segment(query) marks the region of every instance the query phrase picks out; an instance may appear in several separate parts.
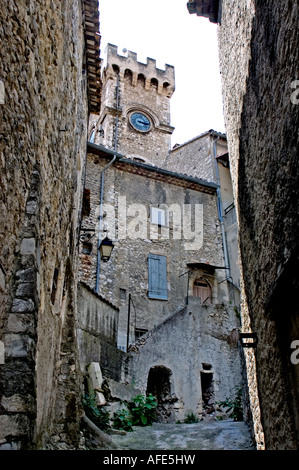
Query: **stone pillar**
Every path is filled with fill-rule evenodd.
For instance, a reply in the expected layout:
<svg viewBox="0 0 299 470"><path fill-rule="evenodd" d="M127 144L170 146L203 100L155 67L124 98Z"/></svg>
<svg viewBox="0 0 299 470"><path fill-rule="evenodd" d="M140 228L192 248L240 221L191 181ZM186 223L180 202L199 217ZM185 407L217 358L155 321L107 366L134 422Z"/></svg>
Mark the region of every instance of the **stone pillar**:
<svg viewBox="0 0 299 470"><path fill-rule="evenodd" d="M6 450L29 449L34 439L34 432L36 413L35 357L37 336L36 331L38 304L39 262L39 243L37 234L38 218L40 176L38 171L34 171L31 176L31 184L26 206L25 216L14 281L14 290L12 303L7 318L4 337L4 362L0 364L1 384L1 407L2 413L0 417L0 450Z"/></svg>

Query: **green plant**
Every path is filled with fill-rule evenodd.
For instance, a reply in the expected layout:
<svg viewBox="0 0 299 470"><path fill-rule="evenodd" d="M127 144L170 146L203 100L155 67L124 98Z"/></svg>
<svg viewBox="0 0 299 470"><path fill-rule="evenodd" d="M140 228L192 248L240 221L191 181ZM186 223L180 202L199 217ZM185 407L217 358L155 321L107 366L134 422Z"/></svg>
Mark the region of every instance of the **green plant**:
<svg viewBox="0 0 299 470"><path fill-rule="evenodd" d="M114 412L113 417L113 425L112 423L113 428L120 430L129 431L127 432L133 431L132 425L132 421L130 413L127 410L124 409Z"/></svg>
<svg viewBox="0 0 299 470"><path fill-rule="evenodd" d="M235 305L234 308L233 308L235 312L236 316L240 321L241 319L241 315L239 310Z"/></svg>
<svg viewBox="0 0 299 470"><path fill-rule="evenodd" d="M139 425L143 426L152 425L153 422L156 416L156 412L157 402L155 397L151 394L147 395L149 396L137 395L129 405L130 407L133 425Z"/></svg>
<svg viewBox="0 0 299 470"><path fill-rule="evenodd" d="M110 423L109 412L102 406L98 407L95 401L95 398L86 393L83 399L83 404L86 415L96 426L103 430L108 430L110 427Z"/></svg>
<svg viewBox="0 0 299 470"><path fill-rule="evenodd" d="M192 423L196 423L198 422L198 418L193 412L188 414L187 415L185 419L184 418L184 423L190 424Z"/></svg>
<svg viewBox="0 0 299 470"><path fill-rule="evenodd" d="M243 420L243 416L242 395L242 386L238 386L234 399L226 398L225 401L220 402L216 402L222 407L227 408L227 412L230 412L229 417L233 419L235 421L241 421Z"/></svg>

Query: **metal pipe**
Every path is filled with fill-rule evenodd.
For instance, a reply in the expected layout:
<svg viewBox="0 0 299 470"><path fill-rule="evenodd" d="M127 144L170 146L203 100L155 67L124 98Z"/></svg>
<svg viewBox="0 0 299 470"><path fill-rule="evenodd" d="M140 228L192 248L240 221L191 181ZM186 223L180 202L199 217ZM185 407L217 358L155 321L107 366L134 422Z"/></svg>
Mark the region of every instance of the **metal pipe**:
<svg viewBox="0 0 299 470"><path fill-rule="evenodd" d="M217 142L220 137L219 136L214 140L213 144L214 150L214 156L216 176L217 188L216 193L217 191L217 201L218 213L221 229L222 238L224 255L224 259L226 271L226 279L231 278L230 272L230 268L228 256L227 243L225 231L224 226L223 215L222 202L220 186L220 180L219 173L216 156L217 156L217 152L216 147Z"/></svg>
<svg viewBox="0 0 299 470"><path fill-rule="evenodd" d="M128 352L129 347L129 343L130 327L130 321L131 305L131 293L129 293L128 309L128 313L127 328L127 339L126 352Z"/></svg>
<svg viewBox="0 0 299 470"><path fill-rule="evenodd" d="M100 205L99 228L98 246L97 255L97 261L96 280L96 284L95 289L96 293L99 293L99 288L100 266L100 253L99 249L101 241L102 226L103 212L103 205L104 183L104 173L107 168L115 162L118 155L114 154L113 158L103 169L101 173L101 178L100 201ZM116 117L115 137L114 148L115 152L117 152L118 130L118 114ZM116 107L118 110L119 102L119 73L117 73L116 99Z"/></svg>
<svg viewBox="0 0 299 470"><path fill-rule="evenodd" d="M101 173L101 180L100 201L100 205L99 226L99 235L98 239L97 260L96 282L95 290L97 294L98 292L99 294L99 285L100 265L100 253L99 249L101 241L102 226L103 212L103 204L104 182L104 173L107 168L111 165L113 164L116 159L116 155L114 155L113 159L105 166Z"/></svg>

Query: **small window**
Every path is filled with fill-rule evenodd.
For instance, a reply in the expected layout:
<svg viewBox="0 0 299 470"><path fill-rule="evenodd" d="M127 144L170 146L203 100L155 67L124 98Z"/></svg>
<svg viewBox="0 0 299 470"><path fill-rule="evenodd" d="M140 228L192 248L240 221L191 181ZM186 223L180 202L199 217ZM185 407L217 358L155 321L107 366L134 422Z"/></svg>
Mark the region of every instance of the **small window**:
<svg viewBox="0 0 299 470"><path fill-rule="evenodd" d="M51 297L51 303L54 305L56 297L57 287L58 283L59 269L57 268L55 268L54 271L52 284Z"/></svg>
<svg viewBox="0 0 299 470"><path fill-rule="evenodd" d="M90 190L86 188L85 187L83 193L82 208L82 212L81 214L82 218L90 215L91 208L90 203Z"/></svg>
<svg viewBox="0 0 299 470"><path fill-rule="evenodd" d="M149 254L148 259L148 294L149 298L163 300L168 300L167 277L167 260L166 256Z"/></svg>
<svg viewBox="0 0 299 470"><path fill-rule="evenodd" d="M201 299L201 303L204 304L211 304L211 289L209 285L206 280L202 278L197 278L199 279L196 279L193 285L193 295Z"/></svg>
<svg viewBox="0 0 299 470"><path fill-rule="evenodd" d="M93 128L91 133L90 135L89 142L94 143L95 137L95 128Z"/></svg>
<svg viewBox="0 0 299 470"><path fill-rule="evenodd" d="M119 296L120 300L126 300L127 294L127 293L126 289L122 288L120 288L119 291Z"/></svg>
<svg viewBox="0 0 299 470"><path fill-rule="evenodd" d="M131 70L130 69L126 69L124 74L124 78L131 84L132 84L132 79L133 75Z"/></svg>
<svg viewBox="0 0 299 470"><path fill-rule="evenodd" d="M160 226L167 226L167 223L166 210L162 208L151 207L151 223Z"/></svg>
<svg viewBox="0 0 299 470"><path fill-rule="evenodd" d="M88 255L90 255L92 251L92 247L93 247L92 243L88 242L83 242L82 247L82 253Z"/></svg>
<svg viewBox="0 0 299 470"><path fill-rule="evenodd" d="M136 341L142 336L147 333L148 330L146 329L139 328L135 328L135 341Z"/></svg>
<svg viewBox="0 0 299 470"><path fill-rule="evenodd" d="M143 74L139 74L137 80L138 80L138 84L139 82L142 86L146 86L145 85L146 80L144 75Z"/></svg>
<svg viewBox="0 0 299 470"><path fill-rule="evenodd" d="M150 84L152 85L150 86L156 89L158 88L158 80L156 78L152 78Z"/></svg>

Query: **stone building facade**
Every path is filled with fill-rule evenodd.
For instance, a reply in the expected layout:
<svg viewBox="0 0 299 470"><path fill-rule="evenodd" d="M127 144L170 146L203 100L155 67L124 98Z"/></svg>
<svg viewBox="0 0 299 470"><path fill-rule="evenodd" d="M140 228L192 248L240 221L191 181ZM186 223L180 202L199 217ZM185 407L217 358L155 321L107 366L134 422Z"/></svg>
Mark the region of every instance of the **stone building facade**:
<svg viewBox="0 0 299 470"><path fill-rule="evenodd" d="M230 301L235 305L239 305L240 301L240 274L238 254L238 231L233 191L230 168L230 160L227 145L226 135L216 132L212 129L202 134L181 145L175 145L165 159L164 166L168 169L174 169L181 173L195 176L219 185L216 192L217 198L218 217L220 225L224 254L224 260L226 268L226 277L230 283L229 288Z"/></svg>
<svg viewBox="0 0 299 470"><path fill-rule="evenodd" d="M204 274L209 277L210 295L213 303L229 303L229 290L227 285L220 226L218 219L216 195L216 184L189 177L123 158L117 159L105 172L105 184L103 202L103 210L104 214L101 237L108 235L115 245L109 263L99 262L98 249L98 222L100 211L99 183L103 169L109 161L102 148L102 156L97 155L97 147L89 147L85 187L90 191L90 214L82 219L81 230L97 229L96 236L88 237L89 253L83 246L80 255L82 265L81 280L95 289L98 275L99 283L99 293L108 300L120 307L119 334L119 345L126 349L129 296L133 305L130 332L130 344L138 333L151 329L180 307L185 305L187 295L193 292L193 285L197 277L198 270L211 271ZM149 258L152 254L161 257L161 262L165 260L165 291L163 299L150 294L150 275ZM164 218L160 226L154 218L155 210Z"/></svg>
<svg viewBox="0 0 299 470"><path fill-rule="evenodd" d="M128 51L127 56L118 56L116 47L109 44L103 70L102 109L98 116L92 115L90 121L80 244L80 283L89 287L91 303L93 295L105 299L118 308L117 337L117 349L128 353L123 357L120 384L133 384L144 393L152 391L159 395L160 419L168 422L185 417L190 411L201 417L207 412L215 412L215 403L231 395L242 382L242 369L238 339L239 278L236 258L229 260L226 235L234 224L223 212L234 204L230 179L226 136L212 130L170 151L170 98L175 86L173 68L167 65L164 71L156 69L154 59L148 59L147 64L138 63L135 53ZM108 263L101 259L99 248L106 236L113 242L114 247ZM159 388L160 375L169 370L175 379L167 393ZM100 336L98 340L98 351L92 359L105 369ZM236 253L236 237L231 236L231 253ZM105 377L113 378L114 371L107 368ZM235 265L234 280L231 275L230 265ZM194 344L195 355L190 350L190 344Z"/></svg>
<svg viewBox="0 0 299 470"><path fill-rule="evenodd" d="M158 405L158 416L160 421L170 423L184 420L188 414L193 414L201 419L210 416L217 416L222 418L224 410L217 406L217 402L223 401L235 394L238 389L242 384L240 353L238 342L238 329L240 324L233 306L220 304L199 305L196 297L190 296L188 304L180 309L142 337L131 349L131 373L135 385L143 394L150 393L157 397Z"/></svg>
<svg viewBox="0 0 299 470"><path fill-rule="evenodd" d="M266 3L259 0L243 1L224 1L217 1L219 30L219 53L223 87L225 119L239 225L240 255L244 288L242 318L244 332L251 331L257 335L257 347L247 350L249 382L254 380L253 376L256 368L262 423L264 431L266 449L298 449L299 435L298 407L299 399L299 368L296 353L298 349L298 218L298 120L299 116L298 97L298 2L272 0ZM200 1L192 2L196 12L200 15Z"/></svg>
<svg viewBox="0 0 299 470"><path fill-rule="evenodd" d="M3 353L0 366L0 449L57 448L78 448L81 411L81 383L75 339L77 247L82 191L82 181L85 162L88 113L97 109L98 103L94 101L94 85L99 86L97 82L99 46L97 1L57 1L45 2L21 0L13 3L4 1L1 6L1 56L0 67L1 93L0 118L1 122L0 173L1 186L0 235L1 252L0 257L0 337ZM93 72L90 67L94 59Z"/></svg>
<svg viewBox="0 0 299 470"><path fill-rule="evenodd" d="M146 376L151 391L161 370L172 370L176 377L174 391L178 401L177 411L181 417L191 409L200 415L215 391L215 397L222 400L229 391L229 384L238 385L242 377L237 342L239 323L232 298L224 245L225 220L218 217L227 205L227 151L224 137L210 131L210 139L217 141L215 154L211 153L208 158L218 157L214 174L187 173L183 170L184 150L174 149L173 157L182 152L175 168L169 160L171 126L169 101L174 89L174 68L168 65L162 70L157 69L153 58L141 65L133 53L121 57L111 44L108 49L108 64L101 79L100 73L98 4L95 0L38 2L21 0L16 5L5 1L1 13L3 27L0 31L3 59L0 64L1 168L0 343L0 449L83 449L80 438L83 386L86 369L99 370L92 364L99 362L107 380L110 395L120 400L124 398L124 384L129 397L134 391L128 382L137 380L141 390L145 390ZM175 331L172 340L176 341L182 324L187 331L181 344L193 387L199 377L193 402L182 370L180 375L170 362L171 353L157 358L158 349L169 343L169 331ZM103 263L98 256L99 238L106 233L113 239L115 246L109 263ZM136 351L123 352L147 330L146 343ZM201 354L190 358L188 350L190 339ZM138 365L144 364L148 355L146 374L137 375ZM181 352L177 348L176 357L178 364ZM120 223L125 214L128 225ZM100 98L103 78L102 106ZM89 141L86 155L86 137Z"/></svg>

